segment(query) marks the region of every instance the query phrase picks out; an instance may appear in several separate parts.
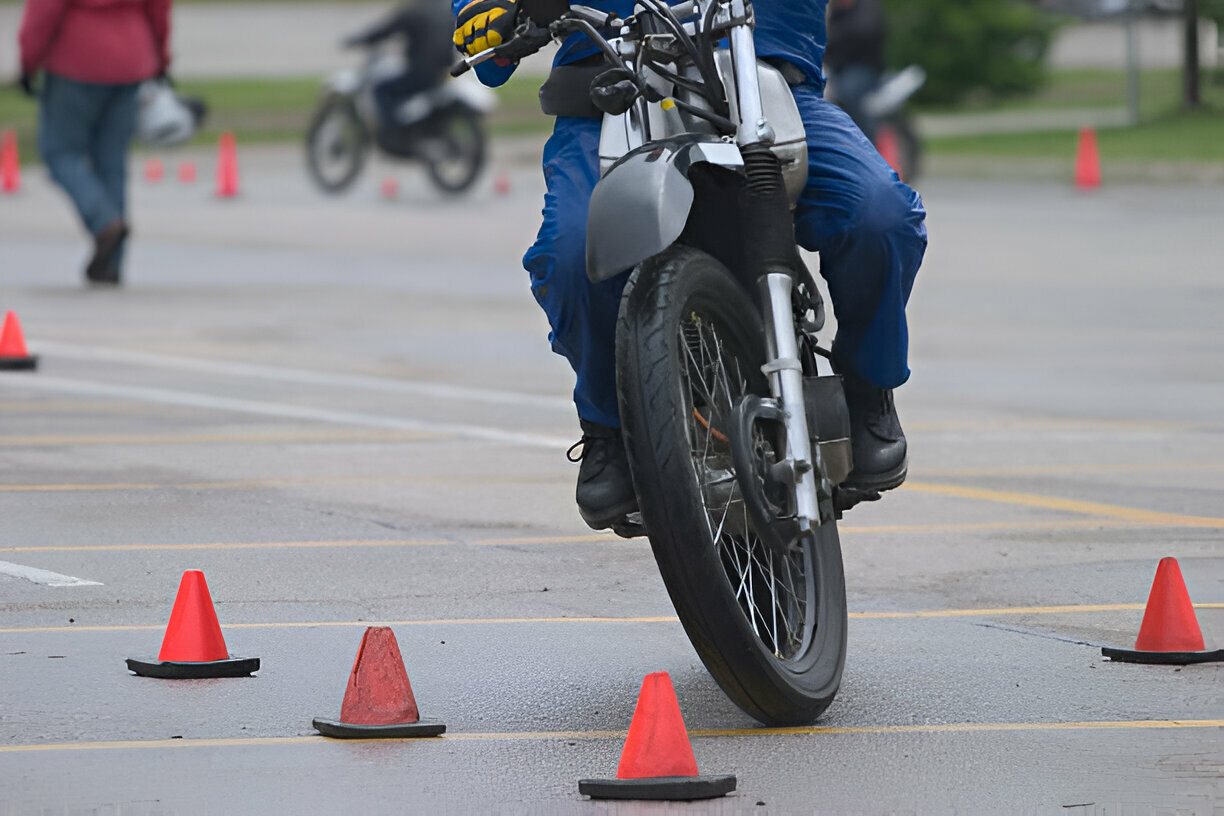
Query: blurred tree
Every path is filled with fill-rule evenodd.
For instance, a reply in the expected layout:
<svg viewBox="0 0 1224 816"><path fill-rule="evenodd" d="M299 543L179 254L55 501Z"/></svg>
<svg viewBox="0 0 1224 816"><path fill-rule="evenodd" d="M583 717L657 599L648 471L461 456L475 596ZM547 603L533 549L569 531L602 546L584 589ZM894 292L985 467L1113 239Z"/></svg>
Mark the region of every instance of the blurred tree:
<svg viewBox="0 0 1224 816"><path fill-rule="evenodd" d="M1053 34L1059 24L1059 18L1038 9L1028 0L886 0L889 18L888 52L890 65L897 68L912 63L922 66L928 73L927 83L919 93L919 101L935 104L952 104L971 96L1002 97L1030 92L1040 87L1046 77L1045 57Z"/></svg>

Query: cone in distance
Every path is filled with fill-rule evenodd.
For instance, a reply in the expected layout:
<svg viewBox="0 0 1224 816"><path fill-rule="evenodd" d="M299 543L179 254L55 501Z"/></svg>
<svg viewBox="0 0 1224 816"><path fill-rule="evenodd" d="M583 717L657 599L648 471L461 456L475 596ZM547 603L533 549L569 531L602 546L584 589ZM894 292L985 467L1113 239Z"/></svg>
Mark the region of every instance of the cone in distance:
<svg viewBox="0 0 1224 816"><path fill-rule="evenodd" d="M221 134L218 149L217 182L216 195L219 197L228 198L237 196L239 191L239 179L235 140L232 132L227 131Z"/></svg>
<svg viewBox="0 0 1224 816"><path fill-rule="evenodd" d="M24 340L20 323L15 312L9 310L5 316L2 328L0 328L0 370L34 370L37 366L37 357L29 354Z"/></svg>
<svg viewBox="0 0 1224 816"><path fill-rule="evenodd" d="M1159 562L1134 650L1104 647L1101 654L1115 661L1154 664L1185 665L1195 663L1224 661L1224 649L1207 651L1196 616L1177 561L1169 556Z"/></svg>
<svg viewBox="0 0 1224 816"><path fill-rule="evenodd" d="M384 199L395 199L399 193L399 186L398 181L395 177L389 176L382 181L380 189L381 194Z"/></svg>
<svg viewBox="0 0 1224 816"><path fill-rule="evenodd" d="M700 776L672 683L666 671L645 676L620 760L616 779L592 779L579 781L579 792L592 798L683 801L716 798L736 790L735 775Z"/></svg>
<svg viewBox="0 0 1224 816"><path fill-rule="evenodd" d="M390 627L369 627L364 634L356 656L345 693L339 720L313 719L313 726L325 736L350 739L371 738L428 737L438 736L445 732L445 725L435 721L421 720L399 647Z"/></svg>
<svg viewBox="0 0 1224 816"><path fill-rule="evenodd" d="M164 177L164 166L161 160L157 159L149 159L145 161L144 170L144 176L147 181L152 182L160 182Z"/></svg>
<svg viewBox="0 0 1224 816"><path fill-rule="evenodd" d="M0 190L6 193L15 193L20 190L21 182L17 139L15 130L7 129L0 138Z"/></svg>
<svg viewBox="0 0 1224 816"><path fill-rule="evenodd" d="M878 128L876 143L877 150L902 181L904 181L898 139L895 131L891 126L883 125Z"/></svg>
<svg viewBox="0 0 1224 816"><path fill-rule="evenodd" d="M183 574L157 661L129 658L126 662L129 669L138 675L166 679L192 679L247 676L260 669L260 658L233 658L229 656L203 573L198 570L187 570Z"/></svg>
<svg viewBox="0 0 1224 816"><path fill-rule="evenodd" d="M1081 130L1077 153L1075 173L1075 183L1077 188L1084 190L1095 189L1101 186L1101 171L1095 129L1085 127Z"/></svg>
<svg viewBox="0 0 1224 816"><path fill-rule="evenodd" d="M195 164L191 161L182 161L178 167L178 178L181 183L194 183L197 177Z"/></svg>

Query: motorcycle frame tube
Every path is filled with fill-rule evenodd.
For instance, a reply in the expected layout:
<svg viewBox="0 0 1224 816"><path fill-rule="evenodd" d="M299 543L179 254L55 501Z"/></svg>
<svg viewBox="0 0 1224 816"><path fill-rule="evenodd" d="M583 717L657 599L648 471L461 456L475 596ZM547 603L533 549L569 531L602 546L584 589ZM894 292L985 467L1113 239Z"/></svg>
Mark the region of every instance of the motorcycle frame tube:
<svg viewBox="0 0 1224 816"><path fill-rule="evenodd" d="M769 377L772 393L784 410L787 439L787 455L795 476L796 516L801 530L808 531L821 522L817 486L820 474L814 466L804 399L803 376L795 330L791 296L794 283L790 274L773 272L762 276L760 280L764 310L768 358L763 370Z"/></svg>

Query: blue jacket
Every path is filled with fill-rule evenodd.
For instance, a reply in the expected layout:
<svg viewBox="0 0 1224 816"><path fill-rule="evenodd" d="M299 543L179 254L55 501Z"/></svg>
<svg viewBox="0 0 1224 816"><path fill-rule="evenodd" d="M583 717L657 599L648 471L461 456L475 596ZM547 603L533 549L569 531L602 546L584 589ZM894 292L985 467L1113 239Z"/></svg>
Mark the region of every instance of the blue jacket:
<svg viewBox="0 0 1224 816"><path fill-rule="evenodd" d="M755 0L754 5L757 20L755 40L758 56L783 58L801 68L812 83L822 88L824 83L822 65L827 38L825 21L827 0ZM564 41L554 64L565 64L592 54L597 50L584 36L576 35ZM477 68L477 74L485 84L495 86L503 84L514 71L515 66L499 67L489 62ZM585 5L622 16L632 14L634 0L588 0ZM451 0L456 13L471 0Z"/></svg>

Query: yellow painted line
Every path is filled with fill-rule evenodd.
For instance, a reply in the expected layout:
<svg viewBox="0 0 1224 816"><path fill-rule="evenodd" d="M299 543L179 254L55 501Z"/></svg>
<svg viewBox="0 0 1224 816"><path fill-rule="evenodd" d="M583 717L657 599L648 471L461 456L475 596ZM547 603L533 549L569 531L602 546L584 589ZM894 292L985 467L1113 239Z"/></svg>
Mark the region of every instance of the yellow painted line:
<svg viewBox="0 0 1224 816"><path fill-rule="evenodd" d="M1042 530L1075 529L1120 528L1144 527L1153 525L1121 520L1100 518L1095 519L1048 521L1012 521L935 524L877 525L856 526L852 525L840 525L838 529L840 534L908 534Z"/></svg>
<svg viewBox="0 0 1224 816"><path fill-rule="evenodd" d="M335 540L328 541L246 542L216 542L210 543L103 545L34 546L0 547L0 552L103 552L126 551L185 551L210 550L350 548L402 548L444 546L453 543L445 540Z"/></svg>
<svg viewBox="0 0 1224 816"><path fill-rule="evenodd" d="M673 624L680 621L674 616L608 617L589 616L585 617L527 617L344 621L304 621L237 623L224 624L223 629L273 629L348 628L378 626L439 626L555 624ZM1013 607L901 611L874 611L850 612L848 618L860 620L927 619L1037 615L1080 614L1124 611L1141 611L1146 608L1144 603ZM165 624L130 624L126 625L87 625L0 628L0 634L62 633L79 632L124 632L162 630ZM1194 603L1196 610L1224 610L1224 603Z"/></svg>
<svg viewBox="0 0 1224 816"><path fill-rule="evenodd" d="M585 535L536 537L480 539L470 542L474 545L483 546L510 546L534 544L589 543L625 542L627 540L613 534L589 534ZM646 543L643 538L642 543Z"/></svg>
<svg viewBox="0 0 1224 816"><path fill-rule="evenodd" d="M247 444L388 442L418 441L441 438L445 435L437 433L404 431L317 431L285 431L257 433L85 435L0 436L0 447L84 446L89 445L190 445L224 443Z"/></svg>
<svg viewBox="0 0 1224 816"><path fill-rule="evenodd" d="M789 736L964 734L990 732L1025 732L1087 730L1176 730L1224 728L1224 720L1138 720L1032 723L965 723L889 726L806 727L711 730L692 730L689 735L695 738L752 738ZM148 740L0 745L0 753L29 753L70 751L294 746L340 742L320 736ZM420 744L466 741L474 742L588 740L625 739L626 731L553 731L545 732L449 732L437 738L412 742ZM361 742L395 742L404 745L405 739L389 740L365 740Z"/></svg>
<svg viewBox="0 0 1224 816"><path fill-rule="evenodd" d="M917 431L953 431L958 433L1006 430L1023 431L1027 430L1062 431L1177 431L1194 429L1193 425L1181 422L1097 419L1050 419L957 420L907 421L907 427Z"/></svg>
<svg viewBox="0 0 1224 816"><path fill-rule="evenodd" d="M1217 528L1224 528L1224 518L1201 517L1167 513L1107 504L1034 494L953 485L918 482L907 482L900 489L909 491L1024 506L1070 513L1098 516L1148 525Z"/></svg>
<svg viewBox="0 0 1224 816"><path fill-rule="evenodd" d="M103 492L169 490L212 491L288 488L305 486L340 485L421 485L432 486L452 484L466 486L477 484L523 484L524 476L509 474L495 476L458 473L454 474L414 475L375 475L344 477L316 477L225 480L159 484L142 482L120 483L0 484L0 493L54 492Z"/></svg>
<svg viewBox="0 0 1224 816"><path fill-rule="evenodd" d="M982 477L1042 476L1146 472L1195 471L1211 471L1224 469L1224 461L1214 462L1182 462L1099 464L1078 464L1002 467L960 468L923 468L919 478L930 476L949 478Z"/></svg>

